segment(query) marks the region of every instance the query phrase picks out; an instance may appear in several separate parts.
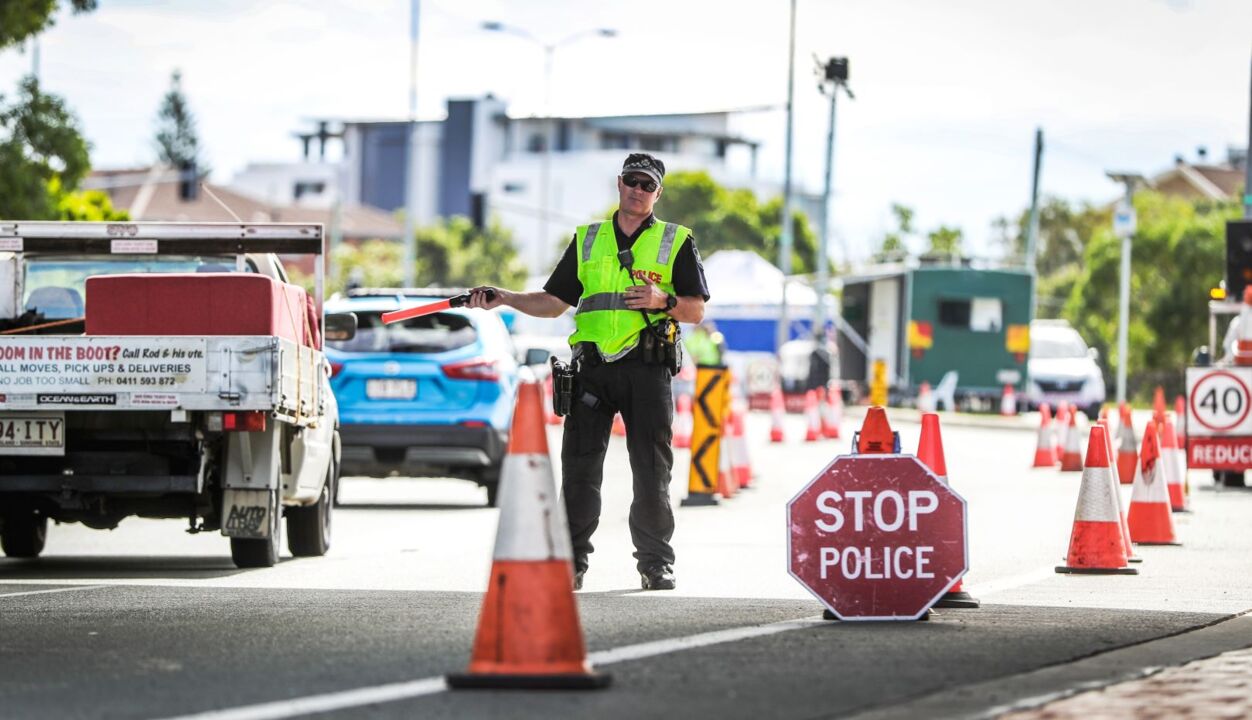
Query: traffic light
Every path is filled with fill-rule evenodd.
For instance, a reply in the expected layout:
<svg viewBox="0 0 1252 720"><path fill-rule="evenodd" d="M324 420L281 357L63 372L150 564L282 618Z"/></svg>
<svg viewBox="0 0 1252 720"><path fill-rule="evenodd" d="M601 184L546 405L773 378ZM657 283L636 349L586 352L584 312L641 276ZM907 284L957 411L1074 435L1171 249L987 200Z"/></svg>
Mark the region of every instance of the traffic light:
<svg viewBox="0 0 1252 720"><path fill-rule="evenodd" d="M1236 220L1227 220L1226 231L1226 297L1235 302L1242 302L1244 288L1252 283L1252 220L1248 219Z"/></svg>

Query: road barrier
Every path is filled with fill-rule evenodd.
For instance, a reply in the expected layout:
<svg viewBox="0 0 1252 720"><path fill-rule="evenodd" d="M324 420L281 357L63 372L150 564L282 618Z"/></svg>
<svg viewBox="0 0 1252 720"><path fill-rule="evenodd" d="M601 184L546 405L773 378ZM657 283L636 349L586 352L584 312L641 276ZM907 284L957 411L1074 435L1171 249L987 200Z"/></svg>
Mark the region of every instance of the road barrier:
<svg viewBox="0 0 1252 720"><path fill-rule="evenodd" d="M563 503L558 500L543 420L539 383L531 381L520 384L507 451L501 473L499 503L500 515L489 582L483 602L468 671L447 676L448 686L459 689L587 689L607 687L611 676L593 671L588 662L572 584L572 550Z"/></svg>

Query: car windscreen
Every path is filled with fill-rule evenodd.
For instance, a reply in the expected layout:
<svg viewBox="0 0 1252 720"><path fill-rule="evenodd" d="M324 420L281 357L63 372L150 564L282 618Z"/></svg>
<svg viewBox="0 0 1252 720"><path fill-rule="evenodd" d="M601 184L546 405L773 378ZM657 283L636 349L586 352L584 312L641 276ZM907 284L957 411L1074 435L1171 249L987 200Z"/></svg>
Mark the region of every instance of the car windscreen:
<svg viewBox="0 0 1252 720"><path fill-rule="evenodd" d="M1030 357L1036 359L1058 359L1087 357L1087 348L1078 336L1064 337L1056 337L1032 338L1030 352Z"/></svg>
<svg viewBox="0 0 1252 720"><path fill-rule="evenodd" d="M339 351L358 353L440 353L468 346L477 340L478 333L468 316L451 313L438 313L410 319L388 325L383 324L380 312L353 310L358 319L358 328L354 339L346 341L328 341L326 345Z"/></svg>

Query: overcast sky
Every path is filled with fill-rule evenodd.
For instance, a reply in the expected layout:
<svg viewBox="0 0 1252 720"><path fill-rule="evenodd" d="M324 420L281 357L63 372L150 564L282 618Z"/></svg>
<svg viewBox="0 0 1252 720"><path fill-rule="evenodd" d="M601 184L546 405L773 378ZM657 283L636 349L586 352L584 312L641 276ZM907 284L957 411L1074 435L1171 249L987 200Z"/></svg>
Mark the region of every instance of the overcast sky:
<svg viewBox="0 0 1252 720"><path fill-rule="evenodd" d="M1018 213L1028 202L1034 127L1045 129L1044 193L1104 202L1119 194L1102 172L1112 167L1153 174L1169 167L1176 153L1194 159L1197 146L1208 146L1211 158L1225 159L1227 145L1247 145L1252 44L1252 0L798 0L795 170L799 183L821 189L827 106L812 80L813 56L847 55L855 101L840 100L835 172L834 232L855 257L867 255L888 228L891 202L913 206L922 231L944 224L962 227L974 252L984 249L994 217ZM174 68L181 69L215 181L226 181L248 162L296 160L301 148L291 136L309 117L403 117L408 107L408 0L100 0L98 11L77 17L64 12L40 41L44 87L65 97L81 119L97 168L150 163L155 112ZM611 27L618 38L578 40L555 51L553 111L568 114L664 113L781 105L786 99L787 2L783 0L422 0L418 111L424 117L439 117L446 98L495 94L509 101L512 114L538 113L542 102L542 53L534 43L478 28L486 20L506 21L550 43L587 28ZM761 173L781 178L784 123L780 111L748 118L743 127L764 142ZM11 49L0 54L0 93L10 93L31 57Z"/></svg>

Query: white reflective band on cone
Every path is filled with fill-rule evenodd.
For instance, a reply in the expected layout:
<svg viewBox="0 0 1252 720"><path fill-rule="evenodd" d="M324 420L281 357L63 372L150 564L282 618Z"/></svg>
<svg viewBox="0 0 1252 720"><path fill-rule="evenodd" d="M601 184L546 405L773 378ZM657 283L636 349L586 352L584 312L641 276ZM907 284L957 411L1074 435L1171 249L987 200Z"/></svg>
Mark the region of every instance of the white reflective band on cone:
<svg viewBox="0 0 1252 720"><path fill-rule="evenodd" d="M1159 459L1145 476L1141 466L1137 465L1135 481L1133 485L1131 503L1155 503L1170 504L1167 485L1161 476L1161 459Z"/></svg>
<svg viewBox="0 0 1252 720"><path fill-rule="evenodd" d="M1106 467L1088 467L1083 470L1081 489L1074 521L1111 522L1120 522L1120 514L1117 499L1113 497L1114 489L1110 469Z"/></svg>
<svg viewBox="0 0 1252 720"><path fill-rule="evenodd" d="M502 468L498 504L501 510L493 558L497 560L548 560L553 559L572 560L572 548L563 504L556 495L550 457L536 454L510 454L505 457Z"/></svg>

